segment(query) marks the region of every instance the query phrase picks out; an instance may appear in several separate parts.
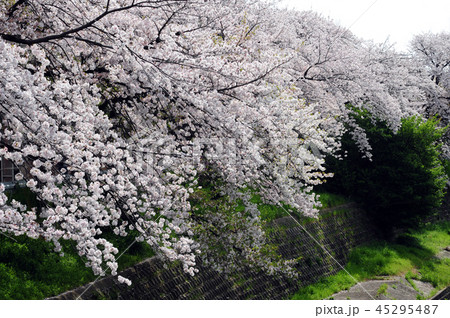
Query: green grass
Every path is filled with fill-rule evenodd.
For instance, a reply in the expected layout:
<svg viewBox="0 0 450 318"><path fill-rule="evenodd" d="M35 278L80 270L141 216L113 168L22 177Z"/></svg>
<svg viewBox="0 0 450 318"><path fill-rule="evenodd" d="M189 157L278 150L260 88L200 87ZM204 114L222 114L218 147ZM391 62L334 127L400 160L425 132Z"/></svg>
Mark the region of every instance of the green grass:
<svg viewBox="0 0 450 318"><path fill-rule="evenodd" d="M91 269L86 267L83 260L75 251L73 242L63 242L64 257L53 251L52 244L41 239L32 239L25 236L10 238L0 234L0 299L41 299L53 296L76 287L86 284L96 278ZM148 245L143 243L135 243L118 261L120 270L153 255L153 253ZM112 242L122 251L135 239L131 236Z"/></svg>
<svg viewBox="0 0 450 318"><path fill-rule="evenodd" d="M84 259L79 256L75 248L75 243L66 241L62 242L64 257L53 251L53 244L42 239L32 239L25 236L15 237L9 237L0 233L0 299L41 299L53 296L73 288L86 284L96 278L91 269L86 267ZM111 242L120 252L128 250L118 259L119 271L155 254L147 243L133 243L136 234L131 234L126 237L118 237L105 228L101 236ZM17 187L12 191L7 192L9 199L15 199L30 207L39 207L36 197L29 189L22 187Z"/></svg>
<svg viewBox="0 0 450 318"><path fill-rule="evenodd" d="M432 283L435 288L440 289L450 285L450 259L439 260L434 257L435 254L450 244L450 221L435 225L430 225L410 234L401 236L397 243L377 242L369 245L356 248L350 254L346 269L357 281L362 281L380 276L399 275L406 275L406 279L413 278ZM301 288L291 299L325 299L335 293L349 288L356 283L347 273L341 271L334 275L322 278L317 283Z"/></svg>
<svg viewBox="0 0 450 318"><path fill-rule="evenodd" d="M266 222L270 222L276 219L288 216L287 209L291 214L299 216L298 212L292 210L289 206L285 205L283 207L276 205L264 203L259 194L256 194L255 190L249 188L241 191L251 193L251 197L250 202L256 204L260 213L261 219ZM212 205L220 196L218 196L219 191L209 186L204 186L200 189L197 189L191 197L195 199L191 203L195 206L200 206L199 202L203 203L207 202ZM319 209L329 208L344 204L348 202L348 199L340 195L326 192L317 192L318 198L322 205ZM245 208L242 202L237 201L236 211L243 211Z"/></svg>
<svg viewBox="0 0 450 318"><path fill-rule="evenodd" d="M283 207L267 204L263 204L261 199L259 195L253 195L251 202L258 204L258 210L260 211L262 220L269 222L282 217L288 216L285 210L289 210L289 207L281 208ZM337 206L347 203L348 199L340 195L330 193L326 192L320 192L318 198L322 205L319 209L331 208Z"/></svg>
<svg viewBox="0 0 450 318"><path fill-rule="evenodd" d="M377 296L382 295L386 295L387 293L388 286L385 282L383 285L382 283L377 291Z"/></svg>
<svg viewBox="0 0 450 318"><path fill-rule="evenodd" d="M332 276L328 277L324 277L314 284L303 287L298 292L293 295L291 299L298 300L318 300L327 298L335 293L349 288L355 284L355 281L347 274L343 271L341 271L336 274Z"/></svg>
<svg viewBox="0 0 450 318"><path fill-rule="evenodd" d="M409 271L405 274L405 278L413 288L417 291L419 291L419 290L416 285L413 279L420 279L420 277L415 273L411 273L413 272Z"/></svg>
<svg viewBox="0 0 450 318"><path fill-rule="evenodd" d="M348 202L348 199L343 196L331 193L325 192L316 192L319 196L319 201L320 201L322 205L321 209L329 208L344 204Z"/></svg>
<svg viewBox="0 0 450 318"><path fill-rule="evenodd" d="M276 219L284 217L288 215L285 210L285 209L279 206L268 204L263 203L261 196L257 194L253 194L251 199L250 202L256 204L257 204L259 212L260 212L260 216L263 221L270 222Z"/></svg>
<svg viewBox="0 0 450 318"><path fill-rule="evenodd" d="M15 241L4 236L0 236L0 299L40 299L57 294L73 287L87 283L95 278L91 270L85 267L80 257L68 253L63 257L52 251L51 244L41 239L35 240L24 237L15 237Z"/></svg>

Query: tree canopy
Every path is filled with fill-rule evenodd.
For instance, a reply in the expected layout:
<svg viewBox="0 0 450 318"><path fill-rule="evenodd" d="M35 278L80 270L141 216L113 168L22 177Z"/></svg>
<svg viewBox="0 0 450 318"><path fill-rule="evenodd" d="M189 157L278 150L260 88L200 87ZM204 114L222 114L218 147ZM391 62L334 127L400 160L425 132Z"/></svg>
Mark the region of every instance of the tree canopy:
<svg viewBox="0 0 450 318"><path fill-rule="evenodd" d="M118 249L100 235L104 229L111 228L118 237L137 231L137 239L148 242L159 256L182 262L186 272L194 275L196 255L215 263L214 251L209 250L209 241L227 242L227 257L224 266L245 259L256 263L268 272L289 271L290 261L275 261L264 253L265 238L258 212L245 189L254 189L268 202L283 204L313 217L317 212L313 187L332 175L324 169L324 155L337 153L341 137L350 125L360 150L370 158L370 141L350 115L345 103L350 103L383 120L394 132L400 127L402 118L423 112L430 102L430 92L438 89L436 79L418 70L412 57L399 54L388 46L364 42L345 29L314 13L279 9L268 1L188 0L49 0L0 0L0 156L12 161L21 171L16 179L23 178L42 206L38 209L8 199L0 185L0 232L46 238L60 250L60 240L74 240L79 253L96 274L103 274L102 264L116 274ZM244 212L228 214L220 210L198 212L192 209L191 201L206 175L229 203L239 199L246 203Z"/></svg>

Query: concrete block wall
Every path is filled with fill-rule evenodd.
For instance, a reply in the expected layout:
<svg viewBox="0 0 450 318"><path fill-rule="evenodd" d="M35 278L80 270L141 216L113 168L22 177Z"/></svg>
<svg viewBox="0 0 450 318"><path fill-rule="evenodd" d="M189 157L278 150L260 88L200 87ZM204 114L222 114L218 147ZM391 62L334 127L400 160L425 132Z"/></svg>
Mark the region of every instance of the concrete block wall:
<svg viewBox="0 0 450 318"><path fill-rule="evenodd" d="M129 286L118 283L116 279L110 276L101 279L93 284L89 284L64 293L51 299L211 299L286 299L301 287L315 282L322 277L331 275L341 270L332 257L344 266L351 248L371 241L376 238L376 231L363 211L353 204L349 204L335 209L323 211L319 220L314 220L303 218L299 219L300 224L322 245L330 252L331 257L290 217L281 218L273 222L274 231L270 235L271 240L279 246L279 251L282 256L288 258L302 257L297 269L301 272L296 280L278 276L271 276L256 270L248 268L230 275L226 276L201 265L197 268L201 271L193 278L183 272L181 266L170 264L165 264L155 256L123 271L119 274L132 280L133 284Z"/></svg>

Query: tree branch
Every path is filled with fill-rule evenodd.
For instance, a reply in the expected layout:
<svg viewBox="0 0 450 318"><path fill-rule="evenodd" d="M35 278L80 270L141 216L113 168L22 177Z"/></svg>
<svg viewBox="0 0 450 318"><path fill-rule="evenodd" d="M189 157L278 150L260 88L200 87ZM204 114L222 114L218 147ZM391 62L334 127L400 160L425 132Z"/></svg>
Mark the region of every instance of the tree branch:
<svg viewBox="0 0 450 318"><path fill-rule="evenodd" d="M28 0L21 0L17 1L14 5L12 5L8 11L7 15L11 18L14 13L18 8L20 6L26 2Z"/></svg>
<svg viewBox="0 0 450 318"><path fill-rule="evenodd" d="M130 5L114 9L109 9L109 0L108 2L105 11L101 14L95 18L88 22L80 26L66 31L59 34L55 34L35 39L24 39L19 36L21 35L14 35L10 34L0 33L0 35L4 40L20 44L30 45L48 42L52 40L56 40L66 38L73 34L84 30L92 26L97 22L102 19L106 16L114 13L131 9L131 8L143 6L148 1L144 1L136 3L133 1ZM154 1L157 2L164 2L162 1ZM19 0L18 3L21 1Z"/></svg>
<svg viewBox="0 0 450 318"><path fill-rule="evenodd" d="M229 87L223 88L216 90L220 93L223 93L227 91L231 90L247 85L251 84L260 80L267 76L270 73L281 66L289 61L290 59L280 64L275 66L267 71L263 74L247 82L237 84Z"/></svg>

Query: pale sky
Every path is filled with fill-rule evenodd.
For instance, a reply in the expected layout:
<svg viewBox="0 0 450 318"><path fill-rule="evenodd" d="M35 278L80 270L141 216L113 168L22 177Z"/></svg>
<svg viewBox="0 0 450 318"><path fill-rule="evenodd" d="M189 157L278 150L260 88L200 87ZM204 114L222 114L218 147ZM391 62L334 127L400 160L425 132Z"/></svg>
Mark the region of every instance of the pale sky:
<svg viewBox="0 0 450 318"><path fill-rule="evenodd" d="M424 0L420 1L414 0L312 0L281 0L281 7L294 8L300 10L312 10L321 13L323 16L332 18L336 23L345 27L349 27L352 32L359 37L377 42L383 42L389 37L390 43L396 43L395 48L399 50L406 50L408 43L414 34L418 34L430 31L435 33L443 31L450 32L450 0Z"/></svg>

